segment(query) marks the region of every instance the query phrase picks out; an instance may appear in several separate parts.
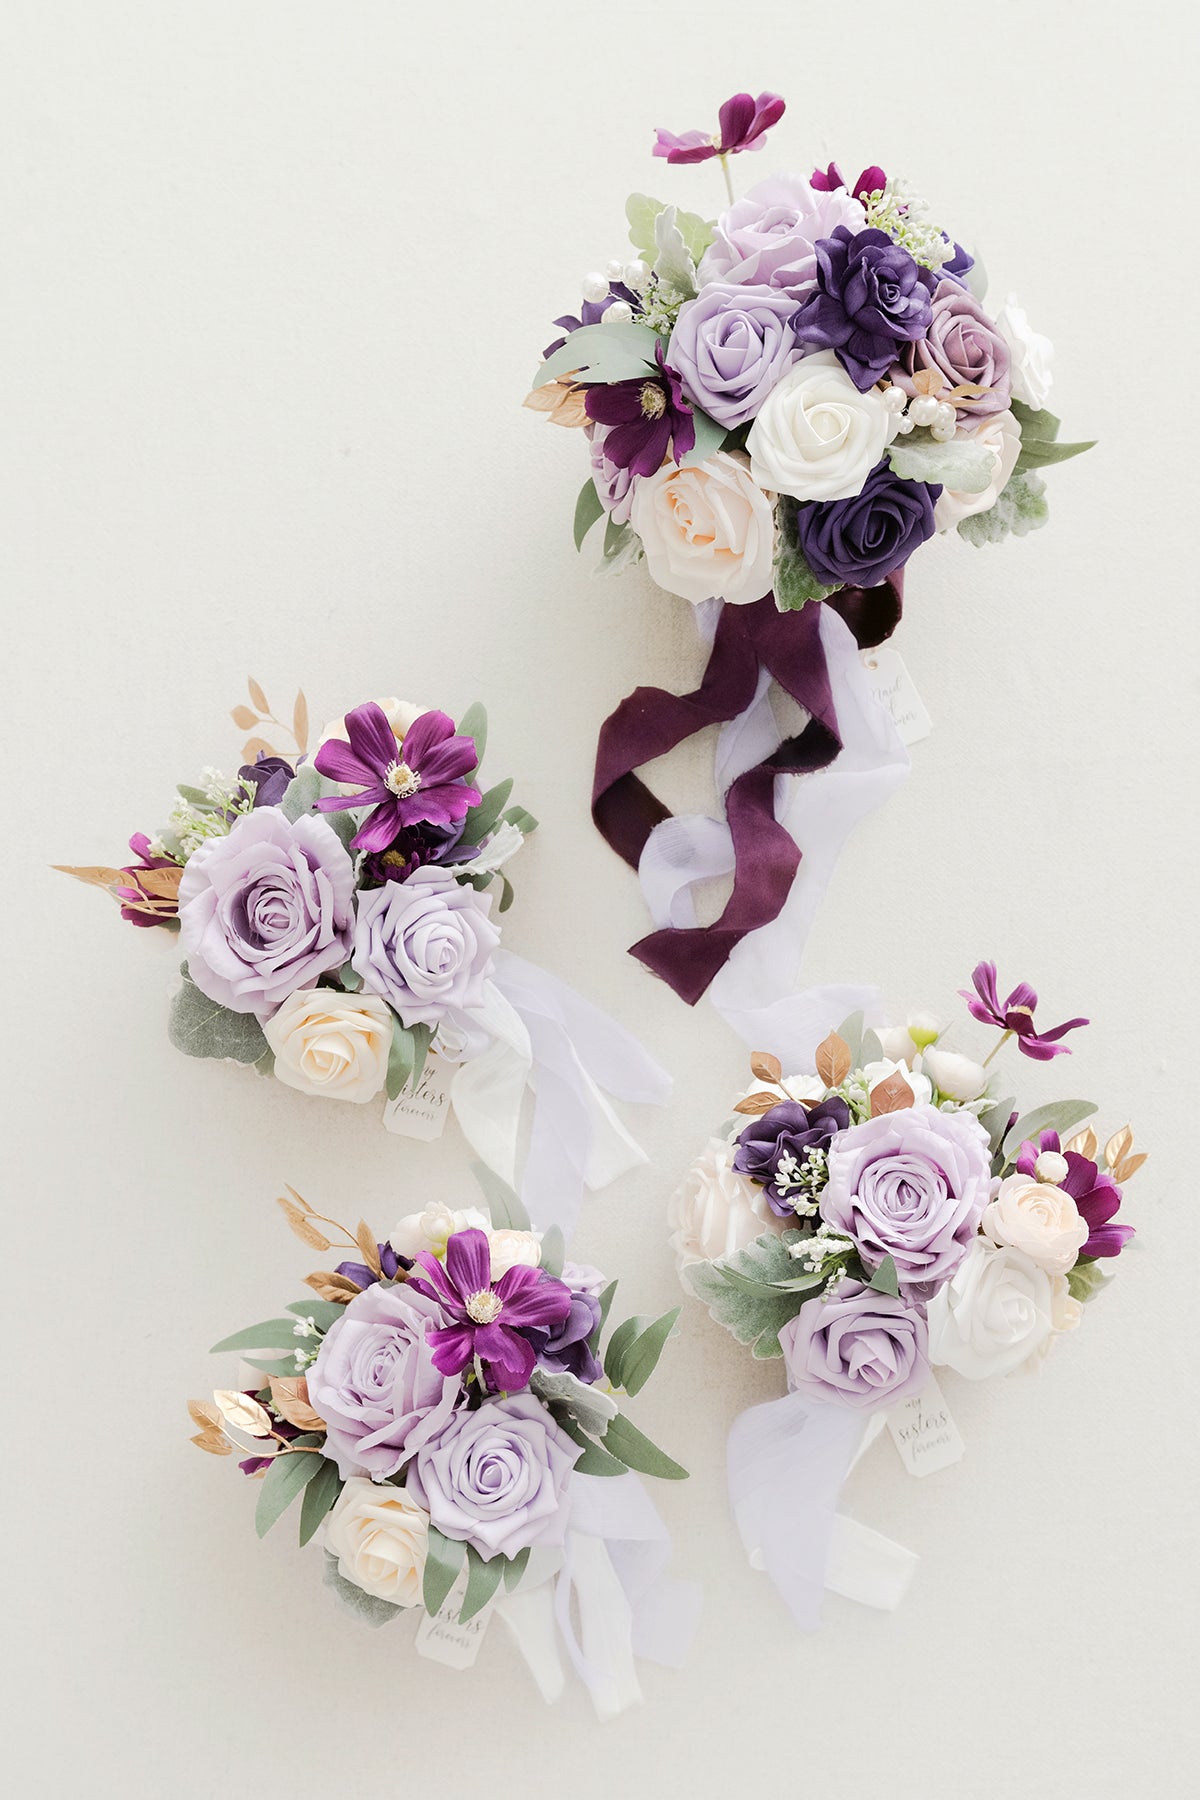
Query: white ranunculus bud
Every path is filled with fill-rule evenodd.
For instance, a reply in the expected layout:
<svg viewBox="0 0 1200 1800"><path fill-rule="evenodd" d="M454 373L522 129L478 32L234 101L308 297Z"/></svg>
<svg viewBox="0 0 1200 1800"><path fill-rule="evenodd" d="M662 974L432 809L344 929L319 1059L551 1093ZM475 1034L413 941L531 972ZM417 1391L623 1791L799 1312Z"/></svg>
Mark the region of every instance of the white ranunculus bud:
<svg viewBox="0 0 1200 1800"><path fill-rule="evenodd" d="M988 1086L988 1075L982 1065L963 1055L934 1047L925 1051L922 1057L922 1066L939 1092L948 1098L962 1102L970 1102L983 1095Z"/></svg>

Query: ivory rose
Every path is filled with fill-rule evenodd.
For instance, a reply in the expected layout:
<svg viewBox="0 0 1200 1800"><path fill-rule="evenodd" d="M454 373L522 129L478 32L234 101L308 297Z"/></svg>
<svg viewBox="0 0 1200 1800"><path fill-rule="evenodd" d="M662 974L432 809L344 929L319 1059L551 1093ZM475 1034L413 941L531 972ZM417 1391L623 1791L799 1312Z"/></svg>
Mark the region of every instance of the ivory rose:
<svg viewBox="0 0 1200 1800"><path fill-rule="evenodd" d="M831 350L806 357L787 372L767 396L747 436L751 475L762 488L788 494L801 501L829 501L857 495L882 457L896 427L896 416L890 412L877 388L860 393Z"/></svg>
<svg viewBox="0 0 1200 1800"><path fill-rule="evenodd" d="M325 1523L325 1547L337 1558L339 1575L365 1592L394 1605L410 1607L421 1603L428 1539L429 1515L400 1488L378 1484L360 1477L349 1478Z"/></svg>
<svg viewBox="0 0 1200 1800"><path fill-rule="evenodd" d="M981 1379L1009 1372L1043 1349L1055 1327L1056 1312L1065 1320L1065 1310L1056 1301L1055 1285L1046 1271L1023 1252L1010 1246L998 1247L986 1237L978 1235L950 1280L930 1300L927 1310L931 1362L936 1366L949 1366L968 1379Z"/></svg>
<svg viewBox="0 0 1200 1800"><path fill-rule="evenodd" d="M1013 396L1036 411L1045 407L1052 387L1054 350L1051 340L1031 328L1025 311L1018 303L1015 295L1009 294L996 322L1009 348L1011 360L1011 383Z"/></svg>
<svg viewBox="0 0 1200 1800"><path fill-rule="evenodd" d="M293 993L264 1026L267 1042L275 1057L275 1075L286 1084L308 1094L360 1103L370 1101L384 1085L392 1039L393 1017L385 1001L371 993L348 994L331 988L305 988Z"/></svg>
<svg viewBox="0 0 1200 1800"><path fill-rule="evenodd" d="M755 602L771 590L774 547L774 515L770 501L750 473L744 455L719 452L702 463L682 468L669 463L636 484L630 520L643 544L653 579L663 588L697 604L715 596L734 604Z"/></svg>
<svg viewBox="0 0 1200 1800"><path fill-rule="evenodd" d="M1074 1266L1089 1230L1072 1197L1061 1188L1014 1173L1005 1179L984 1211L980 1228L996 1246L1010 1245L1028 1255L1051 1275L1064 1275Z"/></svg>
<svg viewBox="0 0 1200 1800"><path fill-rule="evenodd" d="M737 1145L713 1138L696 1161L669 1202L668 1221L671 1228L671 1242L680 1270L693 1263L719 1259L745 1247L767 1229L782 1229L782 1221L773 1214L761 1186L734 1171L732 1165Z"/></svg>
<svg viewBox="0 0 1200 1800"><path fill-rule="evenodd" d="M957 492L944 488L934 507L934 525L939 532L957 525L960 520L990 510L995 504L1013 472L1020 452L1021 434L1017 420L1010 409L984 420L972 436L972 440L991 451L994 469L987 487L979 492Z"/></svg>

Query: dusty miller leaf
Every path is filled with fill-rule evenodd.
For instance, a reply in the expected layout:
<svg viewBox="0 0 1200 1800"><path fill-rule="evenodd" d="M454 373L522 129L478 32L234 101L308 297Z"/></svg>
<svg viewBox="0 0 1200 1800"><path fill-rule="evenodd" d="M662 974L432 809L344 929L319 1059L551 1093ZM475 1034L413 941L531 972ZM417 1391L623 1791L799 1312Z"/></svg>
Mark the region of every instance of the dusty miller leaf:
<svg viewBox="0 0 1200 1800"><path fill-rule="evenodd" d="M326 1550L325 1557L324 1583L333 1590L342 1604L363 1622L374 1627L387 1623L404 1609L371 1595L340 1575L337 1557Z"/></svg>
<svg viewBox="0 0 1200 1800"><path fill-rule="evenodd" d="M569 1372L555 1372L538 1367L531 1378L530 1385L533 1392L566 1411L585 1432L601 1436L619 1409L612 1397L601 1389L582 1382Z"/></svg>
<svg viewBox="0 0 1200 1800"><path fill-rule="evenodd" d="M992 509L961 519L957 527L959 535L978 547L999 542L1010 534L1021 537L1044 525L1048 519L1048 507L1045 497L1045 483L1035 472L1014 472Z"/></svg>
<svg viewBox="0 0 1200 1800"><path fill-rule="evenodd" d="M778 1332L804 1305L804 1295L774 1287L776 1281L797 1279L798 1265L788 1252L788 1243L797 1241L799 1234L791 1232L782 1237L767 1232L742 1251L719 1262L690 1264L684 1271L684 1279L717 1322L725 1327L740 1343L752 1345L755 1357L766 1358L782 1355ZM727 1279L732 1272L737 1285Z"/></svg>
<svg viewBox="0 0 1200 1800"><path fill-rule="evenodd" d="M185 974L182 987L172 1000L168 1025L170 1043L186 1055L202 1058L230 1059L242 1064L253 1064L263 1057L268 1047L262 1028L254 1014L233 1012L209 998Z"/></svg>
<svg viewBox="0 0 1200 1800"><path fill-rule="evenodd" d="M980 493L987 489L995 473L995 456L987 446L965 438L955 438L943 443L936 441L927 431L917 430L892 442L887 454L893 473L902 479L940 485L955 493Z"/></svg>

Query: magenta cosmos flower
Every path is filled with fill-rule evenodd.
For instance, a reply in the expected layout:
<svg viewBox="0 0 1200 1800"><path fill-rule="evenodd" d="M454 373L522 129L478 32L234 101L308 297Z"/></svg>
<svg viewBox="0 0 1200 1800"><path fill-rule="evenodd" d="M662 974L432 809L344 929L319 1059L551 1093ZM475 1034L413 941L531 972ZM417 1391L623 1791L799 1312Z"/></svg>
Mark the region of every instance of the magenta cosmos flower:
<svg viewBox="0 0 1200 1800"><path fill-rule="evenodd" d="M316 801L318 811L346 810L352 807L370 806L374 809L352 840L352 847L374 853L384 852L405 828L425 822L440 827L460 821L482 796L464 780L479 764L474 738L457 734L454 722L447 714L433 710L418 716L399 743L381 707L371 701L346 714L347 741L332 738L320 747L313 761L320 774L363 790L349 797L330 797Z"/></svg>
<svg viewBox="0 0 1200 1800"><path fill-rule="evenodd" d="M428 1333L435 1367L446 1376L459 1374L477 1355L497 1389L512 1391L525 1388L535 1365L535 1349L521 1331L529 1327L551 1328L564 1322L571 1308L571 1289L539 1268L517 1264L492 1283L490 1242L485 1231L474 1228L449 1236L444 1265L429 1252L421 1252L415 1261L427 1272L428 1280L411 1274L407 1285L439 1302L453 1324Z"/></svg>
<svg viewBox="0 0 1200 1800"><path fill-rule="evenodd" d="M1016 1035L1020 1051L1035 1060L1047 1061L1060 1054L1071 1053L1069 1047L1058 1042L1068 1031L1088 1025L1089 1019L1082 1017L1075 1018L1049 1030L1038 1031L1033 1018L1038 999L1036 991L1027 983L1019 983L1001 1004L998 995L996 964L982 960L971 973L975 991L958 990L974 1019Z"/></svg>
<svg viewBox="0 0 1200 1800"><path fill-rule="evenodd" d="M1073 1151L1066 1151L1067 1174L1056 1184L1074 1200L1077 1209L1089 1228L1089 1237L1079 1251L1080 1261L1117 1256L1135 1234L1135 1228L1115 1221L1124 1193L1107 1171L1102 1171L1093 1160ZM1036 1179L1036 1161L1043 1152L1062 1154L1059 1133L1047 1130L1041 1133L1036 1143L1026 1140L1021 1144L1016 1166L1018 1172Z"/></svg>
<svg viewBox="0 0 1200 1800"><path fill-rule="evenodd" d="M775 93L763 92L756 98L747 93L736 94L722 105L719 112L719 136L715 139L710 135L697 131L676 135L661 128L657 130L652 155L664 158L671 164L692 164L749 150L757 150L763 148L766 132L778 122L785 110L785 101Z"/></svg>
<svg viewBox="0 0 1200 1800"><path fill-rule="evenodd" d="M810 178L810 186L815 190L828 193L844 188L860 201L874 193L885 189L887 179L884 170L875 164L862 171L852 187L846 180L838 164L832 161L825 170L815 169Z"/></svg>

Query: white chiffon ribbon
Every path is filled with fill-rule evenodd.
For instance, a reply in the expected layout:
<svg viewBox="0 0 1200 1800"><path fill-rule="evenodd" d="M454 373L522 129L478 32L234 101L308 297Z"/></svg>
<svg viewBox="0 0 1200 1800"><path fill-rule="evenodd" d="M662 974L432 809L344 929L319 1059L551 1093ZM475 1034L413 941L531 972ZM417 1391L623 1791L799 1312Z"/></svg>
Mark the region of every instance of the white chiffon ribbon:
<svg viewBox="0 0 1200 1800"><path fill-rule="evenodd" d="M648 1158L620 1120L605 1094L622 1101L663 1104L671 1092L671 1078L626 1030L554 976L508 951L497 951L484 1003L469 1017L491 1040L485 1051L460 1064L450 1088L451 1101L462 1130L478 1155L509 1185L517 1188L525 1094L533 1095L532 1119L520 1182L520 1193L536 1229L558 1228L569 1238L579 1215L584 1190L596 1191Z"/></svg>

